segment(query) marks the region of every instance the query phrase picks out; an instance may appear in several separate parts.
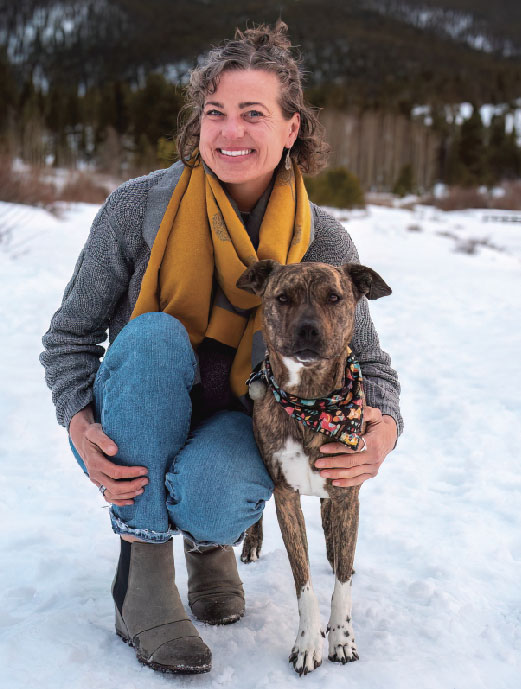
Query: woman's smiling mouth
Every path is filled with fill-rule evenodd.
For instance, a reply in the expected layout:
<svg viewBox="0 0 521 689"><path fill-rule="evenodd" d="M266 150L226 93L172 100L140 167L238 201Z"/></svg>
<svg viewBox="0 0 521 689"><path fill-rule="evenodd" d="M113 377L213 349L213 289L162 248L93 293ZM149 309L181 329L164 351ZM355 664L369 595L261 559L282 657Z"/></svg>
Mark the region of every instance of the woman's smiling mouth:
<svg viewBox="0 0 521 689"><path fill-rule="evenodd" d="M230 157L239 157L247 155L253 153L255 149L249 149L251 148L237 150L233 150L221 148L218 148L217 151L222 155Z"/></svg>

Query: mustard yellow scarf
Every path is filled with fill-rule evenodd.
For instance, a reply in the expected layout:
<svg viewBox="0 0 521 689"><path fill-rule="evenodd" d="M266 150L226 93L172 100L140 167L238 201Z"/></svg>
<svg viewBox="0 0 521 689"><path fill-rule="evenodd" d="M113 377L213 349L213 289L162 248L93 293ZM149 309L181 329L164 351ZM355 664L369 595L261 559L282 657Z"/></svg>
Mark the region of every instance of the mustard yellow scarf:
<svg viewBox="0 0 521 689"><path fill-rule="evenodd" d="M247 394L246 380L250 374L253 335L262 328L260 298L236 287L237 279L256 260L273 259L283 264L300 262L309 247L311 220L308 197L299 168L294 163L290 171L280 164L261 227L259 245L256 252L247 232L217 178L207 173L198 157L194 167L186 167L177 183L158 230L136 304L131 319L147 312L164 311L180 320L186 328L192 345L195 350L206 336L237 349L232 366L230 380L232 392L238 396ZM214 275L222 298L211 300Z"/></svg>

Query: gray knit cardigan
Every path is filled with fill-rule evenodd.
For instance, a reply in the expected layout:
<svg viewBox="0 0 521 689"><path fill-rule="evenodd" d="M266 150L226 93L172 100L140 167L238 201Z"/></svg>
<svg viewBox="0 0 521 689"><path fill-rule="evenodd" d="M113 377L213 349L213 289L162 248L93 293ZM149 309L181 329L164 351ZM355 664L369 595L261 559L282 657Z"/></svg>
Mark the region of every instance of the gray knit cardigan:
<svg viewBox="0 0 521 689"><path fill-rule="evenodd" d="M78 259L73 275L65 290L61 306L52 318L50 326L42 341L45 349L39 357L45 369L46 382L51 389L59 424L68 428L72 417L93 400L93 383L105 350L101 345L109 334L109 347L129 319L138 296L153 242L170 198L183 170L183 164L179 161L170 167L124 183L110 195L96 216L86 243ZM381 350L365 297L357 305L354 337L351 346L360 363L365 382L367 403L394 418L400 435L403 427L399 406L400 386L389 356ZM349 235L338 221L318 206L312 204L312 242L302 261L320 261L335 265L359 261L356 249Z"/></svg>

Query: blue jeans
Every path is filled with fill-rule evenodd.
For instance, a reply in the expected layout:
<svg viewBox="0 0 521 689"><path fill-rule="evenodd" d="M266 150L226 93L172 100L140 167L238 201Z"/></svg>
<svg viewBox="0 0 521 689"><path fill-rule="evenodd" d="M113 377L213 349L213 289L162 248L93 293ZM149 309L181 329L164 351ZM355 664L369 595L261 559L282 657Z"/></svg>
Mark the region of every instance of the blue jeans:
<svg viewBox="0 0 521 689"><path fill-rule="evenodd" d="M181 532L198 545L220 544L226 545L239 543L245 530L259 519L265 504L272 494L273 484L264 466L256 445L250 416L236 411L220 411L190 430L192 409L190 393L197 365L186 329L178 320L166 313L145 313L129 322L121 331L107 352L99 369L94 383L95 415L103 430L118 445L118 454L111 460L118 464L147 466L149 482L143 494L135 497L133 505L110 507L110 517L114 533L133 535L144 541L161 543L167 541L173 534ZM76 460L87 474L86 467L71 442Z"/></svg>

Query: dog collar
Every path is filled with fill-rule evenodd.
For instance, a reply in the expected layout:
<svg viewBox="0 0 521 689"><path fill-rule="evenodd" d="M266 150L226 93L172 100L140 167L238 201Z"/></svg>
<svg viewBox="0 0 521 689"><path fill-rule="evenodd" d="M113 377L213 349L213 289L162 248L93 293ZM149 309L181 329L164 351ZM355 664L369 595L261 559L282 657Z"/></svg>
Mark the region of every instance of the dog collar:
<svg viewBox="0 0 521 689"><path fill-rule="evenodd" d="M255 381L265 382L271 390L276 400L290 416L315 432L321 433L356 450L358 449L363 419L363 407L364 401L363 380L359 364L349 348L345 372L345 381L343 387L334 391L328 396L315 399L304 399L285 391L279 387L274 377L267 354L263 361L258 364L246 382L248 386Z"/></svg>

